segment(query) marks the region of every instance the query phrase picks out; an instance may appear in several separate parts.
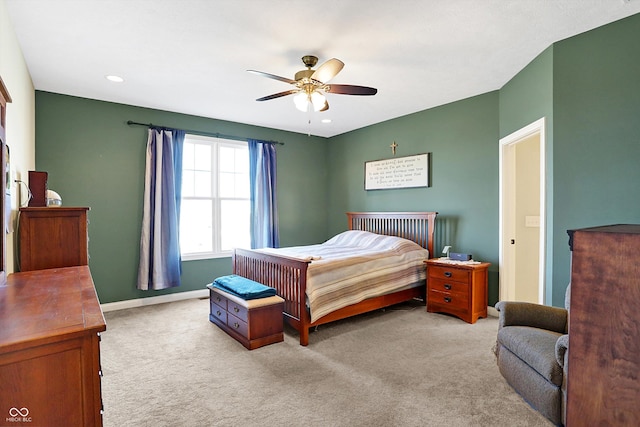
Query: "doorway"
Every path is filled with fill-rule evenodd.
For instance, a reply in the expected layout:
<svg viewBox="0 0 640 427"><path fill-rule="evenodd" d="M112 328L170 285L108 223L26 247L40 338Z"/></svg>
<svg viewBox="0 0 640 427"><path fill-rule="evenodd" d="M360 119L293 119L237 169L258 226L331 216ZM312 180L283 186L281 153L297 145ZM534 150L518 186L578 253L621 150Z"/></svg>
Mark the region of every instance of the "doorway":
<svg viewBox="0 0 640 427"><path fill-rule="evenodd" d="M545 196L546 192L545 177L546 163L545 158L545 119L543 118L500 140L500 172L499 267L500 271L499 300L523 301L544 304L545 298Z"/></svg>

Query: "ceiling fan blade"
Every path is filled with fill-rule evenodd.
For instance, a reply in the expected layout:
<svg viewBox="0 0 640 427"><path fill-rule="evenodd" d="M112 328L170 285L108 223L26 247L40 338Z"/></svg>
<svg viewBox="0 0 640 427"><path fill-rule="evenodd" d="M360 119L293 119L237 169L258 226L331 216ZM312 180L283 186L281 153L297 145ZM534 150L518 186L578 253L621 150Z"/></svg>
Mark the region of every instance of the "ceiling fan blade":
<svg viewBox="0 0 640 427"><path fill-rule="evenodd" d="M292 89L290 90L270 95L260 98L256 99L256 101L264 101L273 99L281 97L298 93L300 91L297 89Z"/></svg>
<svg viewBox="0 0 640 427"><path fill-rule="evenodd" d="M296 81L288 78L279 76L272 74L254 70L247 70L248 72L259 75L276 80L291 84L296 84Z"/></svg>
<svg viewBox="0 0 640 427"><path fill-rule="evenodd" d="M374 95L377 93L377 89L372 87L349 85L333 84L326 86L328 87L324 90L328 93L340 94L355 95Z"/></svg>
<svg viewBox="0 0 640 427"><path fill-rule="evenodd" d="M344 67L344 63L336 58L332 58L324 63L311 75L311 79L319 81L323 83L327 82L337 75L342 69Z"/></svg>

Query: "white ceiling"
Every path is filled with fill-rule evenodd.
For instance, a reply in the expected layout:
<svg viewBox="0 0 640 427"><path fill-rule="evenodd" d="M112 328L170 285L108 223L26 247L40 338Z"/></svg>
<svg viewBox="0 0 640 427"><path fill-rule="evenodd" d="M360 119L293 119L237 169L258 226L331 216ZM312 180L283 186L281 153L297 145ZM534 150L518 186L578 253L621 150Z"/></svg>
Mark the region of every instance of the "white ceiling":
<svg viewBox="0 0 640 427"><path fill-rule="evenodd" d="M47 91L329 137L390 119L498 89L552 43L640 12L639 0L300 0L6 0L8 10L36 90ZM330 110L322 113L302 113L294 108L292 96L256 103L255 98L290 89L289 84L245 72L250 68L289 78L304 67L300 58L307 54L317 55L320 64L335 56L347 65L331 82L377 87L378 95L366 97L328 94ZM125 83L114 84L104 78L111 74L123 76ZM320 122L323 117L333 120L328 125Z"/></svg>

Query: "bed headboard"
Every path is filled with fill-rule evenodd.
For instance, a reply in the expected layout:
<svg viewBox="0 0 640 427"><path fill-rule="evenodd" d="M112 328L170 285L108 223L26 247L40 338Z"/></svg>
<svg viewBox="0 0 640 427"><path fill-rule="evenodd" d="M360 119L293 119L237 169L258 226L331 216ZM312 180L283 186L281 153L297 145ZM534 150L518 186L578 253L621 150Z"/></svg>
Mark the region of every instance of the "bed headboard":
<svg viewBox="0 0 640 427"><path fill-rule="evenodd" d="M396 236L412 240L428 250L430 259L434 257L434 238L435 220L438 212L347 212L349 230L361 230L373 232L379 234Z"/></svg>

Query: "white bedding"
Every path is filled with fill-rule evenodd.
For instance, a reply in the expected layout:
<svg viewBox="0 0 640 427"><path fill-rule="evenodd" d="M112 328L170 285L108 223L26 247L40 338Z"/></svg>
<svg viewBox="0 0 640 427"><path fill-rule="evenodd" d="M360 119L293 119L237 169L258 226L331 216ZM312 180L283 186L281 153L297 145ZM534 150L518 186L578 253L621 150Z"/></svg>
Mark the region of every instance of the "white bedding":
<svg viewBox="0 0 640 427"><path fill-rule="evenodd" d="M428 251L410 240L392 236L386 236L364 231L351 230L339 234L322 244L274 249L260 249L260 251L302 259L310 260L307 279L307 296L312 322L331 312L366 299L425 284L425 275L424 260L428 259Z"/></svg>

